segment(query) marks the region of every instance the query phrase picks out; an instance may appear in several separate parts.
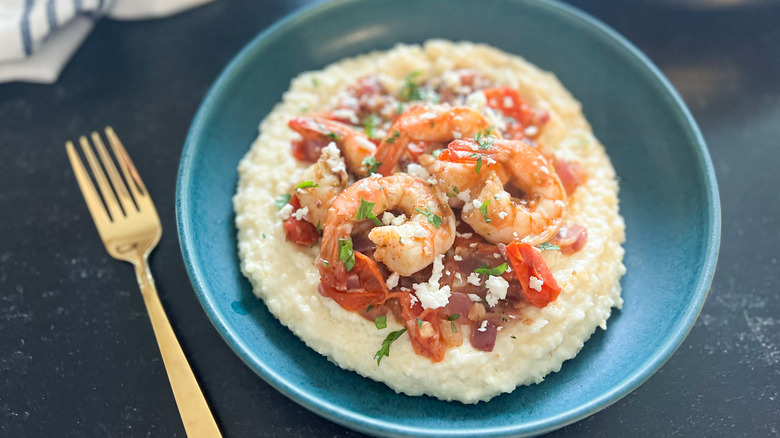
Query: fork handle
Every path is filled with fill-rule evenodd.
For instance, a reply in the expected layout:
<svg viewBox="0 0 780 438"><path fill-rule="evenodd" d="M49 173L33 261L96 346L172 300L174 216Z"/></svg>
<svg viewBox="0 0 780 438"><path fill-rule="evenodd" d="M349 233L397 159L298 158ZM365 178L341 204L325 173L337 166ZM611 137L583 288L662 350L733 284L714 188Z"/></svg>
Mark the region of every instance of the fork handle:
<svg viewBox="0 0 780 438"><path fill-rule="evenodd" d="M160 300L146 258L135 262L136 275L151 322L185 430L188 438L201 437L222 437L219 429L196 379L171 326Z"/></svg>

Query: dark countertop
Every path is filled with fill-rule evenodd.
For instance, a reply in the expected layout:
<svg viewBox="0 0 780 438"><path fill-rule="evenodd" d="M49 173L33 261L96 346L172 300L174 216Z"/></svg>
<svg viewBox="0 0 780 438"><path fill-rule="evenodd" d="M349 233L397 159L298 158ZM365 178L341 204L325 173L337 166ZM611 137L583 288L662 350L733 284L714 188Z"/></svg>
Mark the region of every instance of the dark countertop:
<svg viewBox="0 0 780 438"><path fill-rule="evenodd" d="M307 1L224 0L163 20L136 22L101 20L54 85L0 84L0 436L185 436L131 266L111 259L101 245L65 158L63 142L111 123L125 142L156 202L166 232L151 261L164 306L226 436L359 436L303 409L270 387L235 356L211 325L192 291L179 251L174 214L174 192L179 156L188 127L207 89L232 56L257 33ZM619 31L648 55L670 79L689 106L707 139L719 182L723 220L721 253L710 296L689 336L665 366L637 390L605 410L550 435L559 437L780 436L780 197L777 192L780 155L780 11L777 7L695 11L628 2L576 0L572 2Z"/></svg>

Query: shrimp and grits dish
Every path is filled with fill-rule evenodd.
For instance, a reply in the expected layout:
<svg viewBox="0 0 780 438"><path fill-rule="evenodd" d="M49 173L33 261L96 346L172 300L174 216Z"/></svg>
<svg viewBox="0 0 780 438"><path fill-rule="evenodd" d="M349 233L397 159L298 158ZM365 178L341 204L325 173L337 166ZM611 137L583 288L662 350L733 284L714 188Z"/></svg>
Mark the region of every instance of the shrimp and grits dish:
<svg viewBox="0 0 780 438"><path fill-rule="evenodd" d="M260 134L239 166L239 184L234 200L242 271L272 313L309 346L339 366L384 383L398 392L470 403L487 400L522 385L538 383L576 355L599 326L604 330L612 309L622 306L620 279L623 274L624 224L618 210L618 186L612 165L574 99L554 77L518 57L484 45L431 40L421 46L400 45L391 50L345 59L320 70L301 74L260 126Z"/></svg>

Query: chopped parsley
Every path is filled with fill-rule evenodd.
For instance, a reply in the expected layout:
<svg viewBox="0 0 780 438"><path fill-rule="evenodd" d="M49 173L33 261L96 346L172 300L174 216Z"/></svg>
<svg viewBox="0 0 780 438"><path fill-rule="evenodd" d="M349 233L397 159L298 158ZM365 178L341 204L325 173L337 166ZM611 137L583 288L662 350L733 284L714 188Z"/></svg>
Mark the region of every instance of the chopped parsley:
<svg viewBox="0 0 780 438"><path fill-rule="evenodd" d="M509 336L513 339L516 339L516 336L513 335Z"/></svg>
<svg viewBox="0 0 780 438"><path fill-rule="evenodd" d="M325 260L324 261L323 259L322 264L324 267L328 267L329 265L329 261Z"/></svg>
<svg viewBox="0 0 780 438"><path fill-rule="evenodd" d="M446 196L451 198L458 197L456 196L460 193L458 188L457 186L453 186L452 189L453 189L453 193L446 192Z"/></svg>
<svg viewBox="0 0 780 438"><path fill-rule="evenodd" d="M361 197L359 208L355 218L358 220L367 219L371 219L376 226L382 226L382 223L372 211L375 203L366 201Z"/></svg>
<svg viewBox="0 0 780 438"><path fill-rule="evenodd" d="M476 273L488 276L498 276L502 274L506 271L508 267L508 263L504 263L494 268L490 268L489 265L485 264L475 270Z"/></svg>
<svg viewBox="0 0 780 438"><path fill-rule="evenodd" d="M385 142L389 144L393 144L397 138L398 139L400 136L400 135L399 131L395 130L392 135L391 137L386 139Z"/></svg>
<svg viewBox="0 0 780 438"><path fill-rule="evenodd" d="M439 155L443 152L444 149L437 149L432 152L432 156L437 159L438 159Z"/></svg>
<svg viewBox="0 0 780 438"><path fill-rule="evenodd" d="M400 101L405 101L424 100L424 93L420 86L413 81L416 77L422 74L422 70L418 70L407 74L404 80L404 84L399 94Z"/></svg>
<svg viewBox="0 0 780 438"><path fill-rule="evenodd" d="M460 315L457 313L451 315L446 318L450 321L453 321L458 319Z"/></svg>
<svg viewBox="0 0 780 438"><path fill-rule="evenodd" d="M334 141L339 141L339 135L335 133L330 131L328 132L327 132L326 136Z"/></svg>
<svg viewBox="0 0 780 438"><path fill-rule="evenodd" d="M431 212L431 207L427 205L426 211L423 211L418 208L414 209L421 214L425 215L430 223L436 227L437 229L441 227L442 219L440 216L436 215Z"/></svg>
<svg viewBox="0 0 780 438"><path fill-rule="evenodd" d="M379 117L375 114L372 113L365 119L364 124L364 132L370 139L374 139L376 136L375 130L379 123Z"/></svg>
<svg viewBox="0 0 780 438"><path fill-rule="evenodd" d="M374 357L377 361L378 366L380 363L382 358L385 356L389 357L389 352L391 344L401 336L408 329L404 328L403 329L391 332L387 336L384 340L380 349L376 353Z"/></svg>
<svg viewBox="0 0 780 438"><path fill-rule="evenodd" d="M484 202L483 202L479 208L479 211L482 213L486 223L491 223L491 219L488 217L487 213L487 209L491 199L488 199Z"/></svg>
<svg viewBox="0 0 780 438"><path fill-rule="evenodd" d="M492 125L490 126L483 135L483 131L480 131L475 135L475 140L478 144L480 149L487 149L493 146L494 140L492 137L488 137L493 128Z"/></svg>
<svg viewBox="0 0 780 438"><path fill-rule="evenodd" d="M347 271L350 271L354 266L356 262L353 250L353 244L351 239L347 239L339 238L339 259L345 266Z"/></svg>
<svg viewBox="0 0 780 438"><path fill-rule="evenodd" d="M367 306L367 309L366 307L365 312L367 312L371 310L374 306L372 303L371 305Z"/></svg>
<svg viewBox="0 0 780 438"><path fill-rule="evenodd" d="M379 162L372 156L370 156L365 158L362 162L362 167L363 165L366 169L368 174L378 173L377 172L377 171L381 164L381 162Z"/></svg>
<svg viewBox="0 0 780 438"><path fill-rule="evenodd" d="M274 200L274 204L277 208L281 209L282 208L289 203L291 199L291 195L287 194L283 194L279 196Z"/></svg>
<svg viewBox="0 0 780 438"><path fill-rule="evenodd" d="M544 242L538 245L537 244L537 248L541 250L560 250L560 246L552 244L549 242Z"/></svg>
<svg viewBox="0 0 780 438"><path fill-rule="evenodd" d="M457 328L454 323L455 322L451 321L450 322L452 332L456 333L458 332Z"/></svg>
<svg viewBox="0 0 780 438"><path fill-rule="evenodd" d="M311 82L314 87L318 87L319 86L319 82L316 78L312 78Z"/></svg>
<svg viewBox="0 0 780 438"><path fill-rule="evenodd" d="M477 163L475 168L475 172L478 174L479 174L482 166L482 157L481 155L477 157Z"/></svg>
<svg viewBox="0 0 780 438"><path fill-rule="evenodd" d="M316 184L312 181L304 181L299 184L295 187L296 189L313 188L319 187L319 184Z"/></svg>
<svg viewBox="0 0 780 438"><path fill-rule="evenodd" d="M423 321L422 319L418 317L417 320L418 329L421 329Z"/></svg>
<svg viewBox="0 0 780 438"><path fill-rule="evenodd" d="M386 315L380 315L375 318L375 325L377 329L383 329L387 327L386 319Z"/></svg>
<svg viewBox="0 0 780 438"><path fill-rule="evenodd" d="M403 113L403 103L400 101L398 101L396 111L397 114L399 115Z"/></svg>

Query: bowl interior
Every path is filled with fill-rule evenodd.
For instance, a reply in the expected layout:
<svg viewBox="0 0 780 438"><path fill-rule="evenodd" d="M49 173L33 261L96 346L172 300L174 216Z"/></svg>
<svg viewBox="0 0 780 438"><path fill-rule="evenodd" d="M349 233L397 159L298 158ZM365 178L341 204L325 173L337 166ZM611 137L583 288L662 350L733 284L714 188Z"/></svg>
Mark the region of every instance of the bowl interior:
<svg viewBox="0 0 780 438"><path fill-rule="evenodd" d="M278 23L249 44L224 71L207 96L193 124L182 157L177 192L177 214L181 244L187 268L204 309L227 342L248 365L278 389L306 407L334 421L362 431L381 434L459 436L542 433L563 426L602 409L637 387L668 359L690 329L702 305L712 277L719 242L720 214L714 174L701 135L680 99L646 59L614 32L568 7L554 3L499 0L472 2L465 0L386 0L366 1L344 0L309 8ZM482 42L521 56L545 70L552 71L579 101L598 138L605 144L621 181L620 203L627 227L623 310L614 312L606 332L598 330L577 357L540 385L521 388L475 407L395 394L385 386L340 369L308 348L270 315L239 271L231 199L237 183L236 166L257 134L257 124L281 98L293 76L356 54L390 48L398 42L419 43L431 38Z"/></svg>

